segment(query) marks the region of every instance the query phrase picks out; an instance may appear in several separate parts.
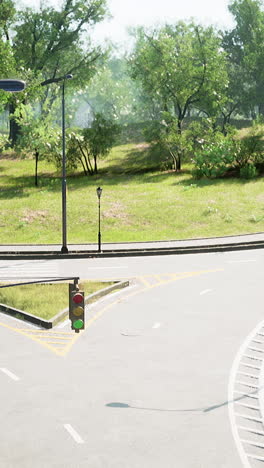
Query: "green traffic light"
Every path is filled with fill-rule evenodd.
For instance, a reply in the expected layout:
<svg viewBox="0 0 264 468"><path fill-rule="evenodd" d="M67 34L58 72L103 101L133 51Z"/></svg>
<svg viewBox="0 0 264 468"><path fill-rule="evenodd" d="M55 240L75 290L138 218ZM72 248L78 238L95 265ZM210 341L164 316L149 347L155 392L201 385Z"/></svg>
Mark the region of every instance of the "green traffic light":
<svg viewBox="0 0 264 468"><path fill-rule="evenodd" d="M84 324L83 320L79 319L73 322L73 327L76 329L80 329L82 328Z"/></svg>

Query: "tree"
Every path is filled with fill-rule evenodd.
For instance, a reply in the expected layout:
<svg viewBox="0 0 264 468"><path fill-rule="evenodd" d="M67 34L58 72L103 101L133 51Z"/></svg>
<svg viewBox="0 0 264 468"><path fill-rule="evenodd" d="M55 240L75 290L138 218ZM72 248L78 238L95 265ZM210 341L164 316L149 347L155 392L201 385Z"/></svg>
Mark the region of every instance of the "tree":
<svg viewBox="0 0 264 468"><path fill-rule="evenodd" d="M44 111L43 115L38 115L33 110L31 105L25 105L21 104L15 111L14 118L21 129L21 134L18 140L17 149L23 153L25 151L28 155L28 152L34 154L35 160L35 186L38 186L38 166L39 160L45 158L54 162L60 161L61 165L61 149L62 145L61 130L53 126L52 118L52 114L49 114Z"/></svg>
<svg viewBox="0 0 264 468"><path fill-rule="evenodd" d="M224 99L224 92L228 82L225 54L221 49L220 37L216 34L213 28L204 28L193 23L188 24L180 22L173 26L166 26L150 33L141 28L137 30L137 42L133 53L130 59L132 77L141 82L145 93L154 101L158 101L162 112L170 113L177 121L177 132L181 136L183 127L183 122L189 111L196 108L208 112L212 110L216 102ZM181 156L178 154L176 171L181 169Z"/></svg>
<svg viewBox="0 0 264 468"><path fill-rule="evenodd" d="M98 71L91 80L89 84L79 98L84 99L89 105L93 114L98 112L102 114L107 118L111 118L120 124L124 124L135 121L138 116L136 114L136 104L140 98L136 84L129 75L127 68L127 64L124 58L111 57Z"/></svg>
<svg viewBox="0 0 264 468"><path fill-rule="evenodd" d="M231 76L233 100L237 102L237 106L241 111L254 117L256 110L260 114L264 115L264 92L263 88L264 74L264 12L262 9L262 2L258 0L234 0L229 4L229 9L234 17L236 24L235 28L231 31L223 33L223 46L228 55L230 67L234 70L233 76Z"/></svg>
<svg viewBox="0 0 264 468"><path fill-rule="evenodd" d="M12 31L12 40L10 39L11 35L7 29L8 20L3 28L3 33L10 44L15 61L19 70L31 71L32 81L37 80L39 86L43 88L41 94L41 105L51 94L56 100L56 93L51 85L59 82L61 77L67 74L74 74L74 81L70 86L82 88L88 82L95 72L99 61L104 57L103 49L92 45L88 35L90 28L96 23L102 20L106 14L106 0L64 0L60 10L50 7L42 6L39 12L28 8L17 13L17 20L10 27ZM13 144L17 141L18 129L15 121L11 119L10 136ZM24 97L23 104L27 103L31 97L31 80L29 80L27 93ZM11 100L11 114L16 110L17 103Z"/></svg>
<svg viewBox="0 0 264 468"><path fill-rule="evenodd" d="M98 159L107 155L113 146L118 132L118 126L112 122L112 120L107 119L101 114L97 112L94 117L91 127L83 129L81 133L70 132L68 136L68 160L72 167L76 167L78 162L81 163L85 175L93 175L98 173Z"/></svg>

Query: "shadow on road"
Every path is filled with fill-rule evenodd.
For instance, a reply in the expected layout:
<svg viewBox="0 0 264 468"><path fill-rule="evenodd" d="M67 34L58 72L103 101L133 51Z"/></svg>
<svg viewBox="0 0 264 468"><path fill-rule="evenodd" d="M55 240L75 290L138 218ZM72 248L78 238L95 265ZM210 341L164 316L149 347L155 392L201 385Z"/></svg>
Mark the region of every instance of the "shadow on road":
<svg viewBox="0 0 264 468"><path fill-rule="evenodd" d="M171 412L198 412L207 413L225 406L231 403L233 403L242 400L247 397L251 395L253 395L257 393L262 389L260 388L253 391L254 392L247 393L233 400L229 401L228 400L222 403L214 405L207 407L200 408L184 409L180 409L158 408L154 408L134 406L130 405L126 403L118 402L114 402L108 403L104 406L112 408L133 409L148 411Z"/></svg>

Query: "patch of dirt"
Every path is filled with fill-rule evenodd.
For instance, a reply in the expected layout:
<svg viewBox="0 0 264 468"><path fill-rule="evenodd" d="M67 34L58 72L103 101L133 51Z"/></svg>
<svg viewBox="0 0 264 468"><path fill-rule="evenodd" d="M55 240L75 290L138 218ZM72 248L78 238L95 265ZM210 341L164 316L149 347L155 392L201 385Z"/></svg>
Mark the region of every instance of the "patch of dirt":
<svg viewBox="0 0 264 468"><path fill-rule="evenodd" d="M23 222L30 224L36 220L41 221L46 221L48 213L48 211L42 210L38 210L34 211L30 210L25 210L24 213L23 217L20 218L20 221Z"/></svg>
<svg viewBox="0 0 264 468"><path fill-rule="evenodd" d="M102 211L102 217L105 218L112 218L121 220L126 222L126 224L129 224L129 219L128 215L124 210L124 208L121 203L117 202L112 202L114 203L111 203L109 208Z"/></svg>
<svg viewBox="0 0 264 468"><path fill-rule="evenodd" d="M3 159L10 160L20 159L20 155L17 154L13 152L6 152L4 153L0 153L0 160L5 160Z"/></svg>
<svg viewBox="0 0 264 468"><path fill-rule="evenodd" d="M135 148L140 149L146 149L150 147L150 144L146 143L142 143L135 145Z"/></svg>
<svg viewBox="0 0 264 468"><path fill-rule="evenodd" d="M264 194L260 194L256 197L256 201L260 202L264 202Z"/></svg>

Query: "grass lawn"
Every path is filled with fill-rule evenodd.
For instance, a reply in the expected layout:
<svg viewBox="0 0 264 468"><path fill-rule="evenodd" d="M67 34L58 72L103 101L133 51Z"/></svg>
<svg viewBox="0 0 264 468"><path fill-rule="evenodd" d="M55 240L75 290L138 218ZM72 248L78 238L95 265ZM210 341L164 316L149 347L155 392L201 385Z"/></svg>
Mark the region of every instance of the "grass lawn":
<svg viewBox="0 0 264 468"><path fill-rule="evenodd" d="M249 181L232 178L213 180L196 180L192 178L191 167L183 163L183 173L163 172L155 171L155 164L147 160L147 151L144 144L134 145L130 144L114 148L106 160L99 162L99 176L85 177L80 173L72 177L68 177L67 204L67 221L68 243L96 243L98 230L98 204L96 189L99 185L103 188L101 200L101 222L102 242L142 241L191 238L230 235L264 231L264 187L263 178L259 177ZM0 162L0 194L1 202L0 225L0 243L61 243L61 180L52 165L40 160L39 167L40 175L39 187L34 187L34 159L14 159L1 157Z"/></svg>
<svg viewBox="0 0 264 468"><path fill-rule="evenodd" d="M0 303L13 307L32 314L47 320L50 319L58 313L69 306L69 287L67 283L54 283L52 284L40 284L24 285L0 289ZM114 283L112 282L104 282L87 281L79 283L79 288L85 292L85 297Z"/></svg>

